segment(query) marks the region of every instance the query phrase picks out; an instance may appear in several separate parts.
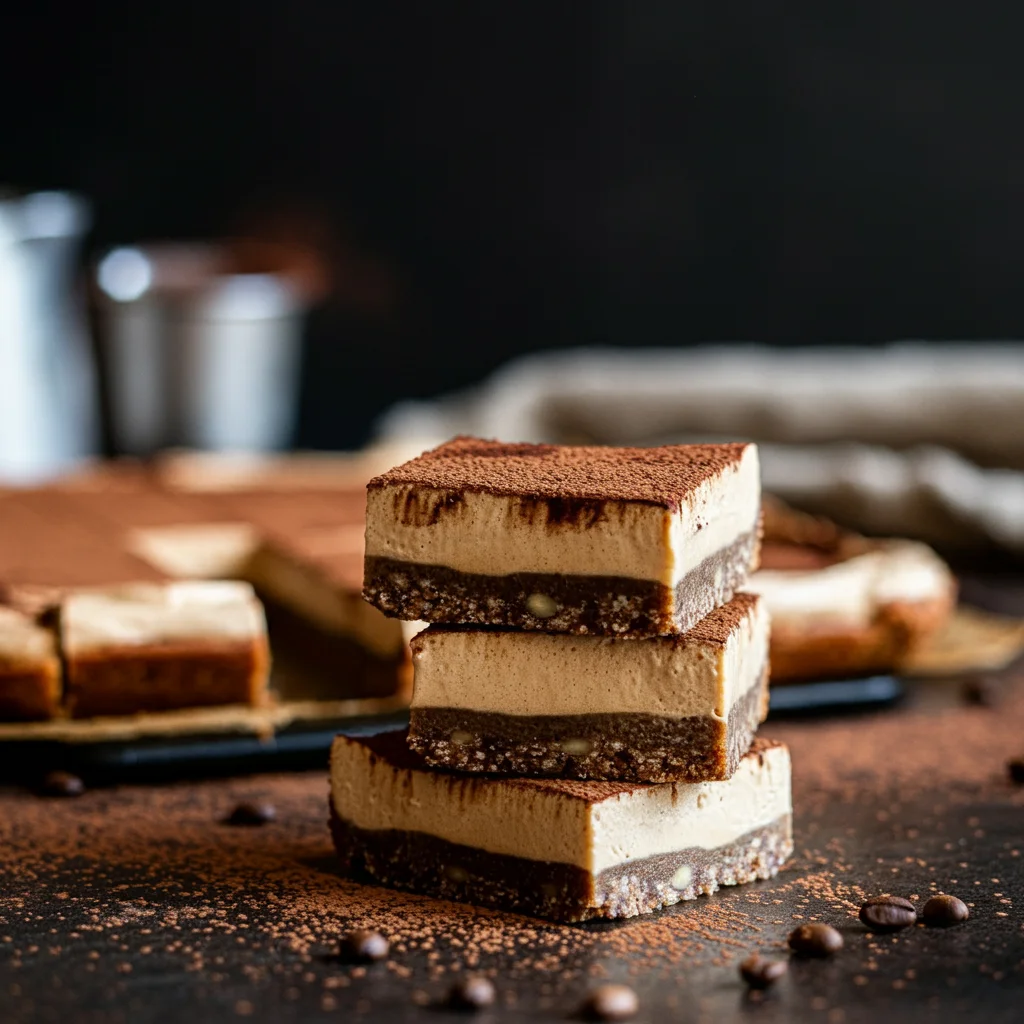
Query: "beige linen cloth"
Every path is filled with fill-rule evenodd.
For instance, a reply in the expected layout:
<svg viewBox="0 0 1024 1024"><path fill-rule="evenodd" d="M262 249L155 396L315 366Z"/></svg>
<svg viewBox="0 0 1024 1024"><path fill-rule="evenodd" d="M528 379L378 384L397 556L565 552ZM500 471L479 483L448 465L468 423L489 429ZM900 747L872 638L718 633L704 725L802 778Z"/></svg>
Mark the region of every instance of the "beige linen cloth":
<svg viewBox="0 0 1024 1024"><path fill-rule="evenodd" d="M792 503L866 532L917 537L948 548L992 545L1024 554L1024 343L904 343L880 349L827 348L778 350L756 345L718 346L686 350L572 350L525 358L509 364L477 389L431 402L404 403L392 409L381 422L380 439L414 453L458 433L519 441L647 445L698 440L751 439L761 443L764 487Z"/></svg>

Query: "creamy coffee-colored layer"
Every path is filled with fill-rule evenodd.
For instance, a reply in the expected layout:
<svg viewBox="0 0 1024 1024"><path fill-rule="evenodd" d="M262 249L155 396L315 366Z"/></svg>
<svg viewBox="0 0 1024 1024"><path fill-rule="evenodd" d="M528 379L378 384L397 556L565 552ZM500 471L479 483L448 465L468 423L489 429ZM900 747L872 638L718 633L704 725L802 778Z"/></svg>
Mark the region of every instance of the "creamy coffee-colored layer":
<svg viewBox="0 0 1024 1024"><path fill-rule="evenodd" d="M874 620L880 608L890 604L924 602L948 595L956 583L945 563L926 545L909 541L879 541L874 549L832 565L811 570L763 570L753 574L744 589L761 595L777 625L814 623L855 627L867 626Z"/></svg>
<svg viewBox="0 0 1024 1024"><path fill-rule="evenodd" d="M66 654L74 656L89 650L136 645L161 644L189 640L241 641L263 636L266 631L263 609L249 584L232 581L195 581L164 584L138 584L69 594L62 602L60 616L63 647Z"/></svg>
<svg viewBox="0 0 1024 1024"><path fill-rule="evenodd" d="M51 631L39 626L29 617L9 608L0 607L0 667L33 666L56 657L56 648L55 637Z"/></svg>
<svg viewBox="0 0 1024 1024"><path fill-rule="evenodd" d="M415 679L412 707L456 708L518 716L630 713L673 717L706 716L726 721L734 703L758 684L768 660L769 622L762 601L753 601L722 645L681 636L635 639L508 631L428 628L412 642Z"/></svg>
<svg viewBox="0 0 1024 1024"><path fill-rule="evenodd" d="M550 523L536 513L537 501L483 492L459 492L457 502L445 501L452 495L417 485L389 484L368 491L366 537L366 555L416 563L440 565L468 574L503 575L518 572L621 577L656 581L673 588L687 573L743 535L756 531L760 505L759 465L756 445L747 445L740 459L690 493L677 510L644 502L608 501L598 522L582 526L577 523ZM395 512L412 504L439 511L434 515L403 517Z"/></svg>
<svg viewBox="0 0 1024 1024"><path fill-rule="evenodd" d="M692 784L627 785L615 783L571 783L558 780L506 780L458 776L412 767L397 767L355 738L337 737L331 757L331 800L338 817L360 829L422 832L453 843L520 858L571 864L593 874L627 862L689 848L716 849L791 812L789 752L783 745L754 747L729 781Z"/></svg>

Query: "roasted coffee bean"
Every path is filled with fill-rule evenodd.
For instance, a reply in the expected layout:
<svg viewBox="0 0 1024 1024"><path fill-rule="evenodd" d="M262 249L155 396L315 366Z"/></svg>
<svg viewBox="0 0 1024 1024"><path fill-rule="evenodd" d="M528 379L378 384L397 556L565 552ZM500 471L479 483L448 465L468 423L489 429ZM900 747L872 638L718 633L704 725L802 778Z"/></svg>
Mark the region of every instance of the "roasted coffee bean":
<svg viewBox="0 0 1024 1024"><path fill-rule="evenodd" d="M388 955L390 948L388 940L378 932L369 930L357 930L344 935L341 941L341 954L344 959L360 962L370 962L382 960Z"/></svg>
<svg viewBox="0 0 1024 1024"><path fill-rule="evenodd" d="M468 976L458 981L451 990L449 996L449 1004L454 1008L464 1010L479 1010L492 1005L495 1000L495 989L490 980L481 976Z"/></svg>
<svg viewBox="0 0 1024 1024"><path fill-rule="evenodd" d="M922 911L922 920L928 927L949 927L966 921L969 917L969 910L965 903L956 897L948 895L937 895L929 899L925 904Z"/></svg>
<svg viewBox="0 0 1024 1024"><path fill-rule="evenodd" d="M39 790L43 795L57 797L76 797L82 795L85 790L85 786L81 778L73 774L63 771L54 771L47 774L43 779Z"/></svg>
<svg viewBox="0 0 1024 1024"><path fill-rule="evenodd" d="M236 805L226 820L226 824L241 826L256 826L265 824L274 820L277 815L274 806L265 802L243 802Z"/></svg>
<svg viewBox="0 0 1024 1024"><path fill-rule="evenodd" d="M754 954L741 963L739 969L743 979L751 989L766 989L788 972L788 964L784 961L766 959L759 954Z"/></svg>
<svg viewBox="0 0 1024 1024"><path fill-rule="evenodd" d="M799 926L789 936L788 943L791 949L800 956L820 958L827 957L835 953L843 947L843 939L841 935L835 928L823 923L811 923Z"/></svg>
<svg viewBox="0 0 1024 1024"><path fill-rule="evenodd" d="M893 896L883 896L867 900L860 908L859 917L862 923L872 931L880 933L894 932L915 924L917 918L915 906L908 900Z"/></svg>
<svg viewBox="0 0 1024 1024"><path fill-rule="evenodd" d="M983 675L966 680L962 687L962 695L965 703L976 706L992 708L998 707L1003 702L1004 688L999 679L990 675Z"/></svg>
<svg viewBox="0 0 1024 1024"><path fill-rule="evenodd" d="M1024 758L1016 758L1008 761L1008 771L1012 781L1019 784L1024 784Z"/></svg>
<svg viewBox="0 0 1024 1024"><path fill-rule="evenodd" d="M616 1021L625 1020L635 1016L639 1008L639 1000L634 990L627 986L618 984L607 984L594 989L587 998L583 1007L584 1015L590 1019L602 1021Z"/></svg>

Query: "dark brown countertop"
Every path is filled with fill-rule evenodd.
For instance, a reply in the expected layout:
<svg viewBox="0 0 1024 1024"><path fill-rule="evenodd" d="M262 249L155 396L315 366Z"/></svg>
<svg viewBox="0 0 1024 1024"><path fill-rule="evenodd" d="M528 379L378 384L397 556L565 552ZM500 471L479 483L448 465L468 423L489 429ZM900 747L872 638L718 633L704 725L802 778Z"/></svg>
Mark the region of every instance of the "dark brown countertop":
<svg viewBox="0 0 1024 1024"><path fill-rule="evenodd" d="M445 1019L440 1002L456 974L472 969L493 975L499 1003L479 1020L569 1020L588 988L604 979L626 980L640 992L640 1021L820 1021L830 1024L899 1021L1018 1021L1024 996L1024 788L1008 781L1005 762L1024 753L1024 675L1010 675L994 707L965 704L960 682L916 684L903 708L853 717L768 723L764 731L791 744L794 760L796 856L777 879L687 903L655 916L621 923L563 927L356 885L338 876L326 827L327 777L321 772L96 789L77 799L46 799L9 787L0 791L0 1020L145 1024L168 1021L395 1021ZM785 936L801 921L831 921L845 934L845 948L830 961L793 962L788 976L760 1000L751 1000L736 967L750 950L785 956ZM971 920L947 931L919 927L891 936L871 936L856 919L863 898L887 892L923 901L946 890L971 904ZM353 926L375 926L393 939L390 959L366 968L340 962L336 954L338 936ZM230 827L220 822L237 800L267 799L277 807L277 820L259 828Z"/></svg>

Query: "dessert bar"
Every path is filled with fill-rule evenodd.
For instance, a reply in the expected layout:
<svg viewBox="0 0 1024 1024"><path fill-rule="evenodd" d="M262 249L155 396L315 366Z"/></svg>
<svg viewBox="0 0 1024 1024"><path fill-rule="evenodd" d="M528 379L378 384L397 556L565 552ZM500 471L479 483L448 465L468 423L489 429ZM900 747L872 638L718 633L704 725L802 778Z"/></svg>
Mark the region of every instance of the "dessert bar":
<svg viewBox="0 0 1024 1024"><path fill-rule="evenodd" d="M767 713L769 619L759 598L741 593L682 635L633 639L432 625L412 640L415 686L411 712L409 742L429 763L469 771L651 782L720 780L731 777Z"/></svg>
<svg viewBox="0 0 1024 1024"><path fill-rule="evenodd" d="M757 449L752 443L649 448L557 447L459 438L377 477L368 484L364 595L389 616L438 622L502 625L535 630L629 636L663 635L684 632L739 590L758 560L760 491Z"/></svg>
<svg viewBox="0 0 1024 1024"><path fill-rule="evenodd" d="M54 635L51 631L36 624L32 618L10 608L0 607L0 721L28 721L48 719L56 713L61 693L61 673Z"/></svg>
<svg viewBox="0 0 1024 1024"><path fill-rule="evenodd" d="M730 780L695 784L669 783L653 785L460 775L428 768L407 746L404 730L370 736L336 738L331 757L331 825L335 844L346 869L355 877L435 896L562 921L630 917L733 885L774 876L792 851L789 752L782 744L757 739Z"/></svg>
<svg viewBox="0 0 1024 1024"><path fill-rule="evenodd" d="M907 540L873 540L842 530L833 523L789 509L773 498L765 500L765 533L761 568L745 586L761 595L771 614L771 671L773 683L828 677L854 676L898 669L914 651L947 623L957 603L957 581L948 567L927 545Z"/></svg>
<svg viewBox="0 0 1024 1024"><path fill-rule="evenodd" d="M138 584L69 594L61 604L60 627L65 666L65 700L70 716L78 718L226 704L261 704L266 700L269 655L263 611L248 583L199 581L162 584Z"/></svg>
<svg viewBox="0 0 1024 1024"><path fill-rule="evenodd" d="M245 575L254 584L265 605L270 631L282 653L275 663L280 671L289 671L290 692L309 689L319 696L336 694L343 678L345 695L352 698L389 696L400 693L408 697L412 681L405 628L411 625L386 617L362 599L363 529L361 521L355 524L305 528L288 533L278 530L267 533L250 560Z"/></svg>

